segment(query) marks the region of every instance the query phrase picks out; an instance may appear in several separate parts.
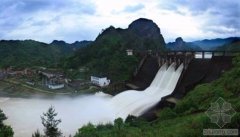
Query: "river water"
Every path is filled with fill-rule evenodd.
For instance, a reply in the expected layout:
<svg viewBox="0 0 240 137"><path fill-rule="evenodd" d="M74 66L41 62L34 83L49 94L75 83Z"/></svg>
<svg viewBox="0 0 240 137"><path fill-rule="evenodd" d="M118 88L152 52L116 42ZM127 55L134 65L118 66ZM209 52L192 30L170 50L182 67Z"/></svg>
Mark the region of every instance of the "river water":
<svg viewBox="0 0 240 137"><path fill-rule="evenodd" d="M78 129L83 125L89 122L96 124L101 123L105 123L113 121L114 119L113 113L111 107L108 102L109 98L105 97L93 96L83 96L76 98L66 98L44 99L33 98L29 99L21 98L0 98L0 107L8 117L8 121L7 119L4 124L11 125L15 133L14 137L31 137L31 134L38 129L43 132L43 128L40 117L51 105L55 108L56 112L58 113L57 118L59 118L63 121L59 124L59 128L61 129L65 136L74 135Z"/></svg>

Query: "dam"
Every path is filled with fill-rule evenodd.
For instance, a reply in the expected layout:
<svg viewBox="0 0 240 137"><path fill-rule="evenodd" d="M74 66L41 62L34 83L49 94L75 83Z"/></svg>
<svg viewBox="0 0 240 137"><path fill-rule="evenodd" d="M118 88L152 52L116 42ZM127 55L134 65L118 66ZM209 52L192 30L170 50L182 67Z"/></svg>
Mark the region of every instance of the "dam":
<svg viewBox="0 0 240 137"><path fill-rule="evenodd" d="M129 89L142 90L147 89L154 77L157 73L159 67L163 64L170 64L174 62L178 64L182 63L184 67L176 86L171 94L164 96L157 104L154 109L160 109L167 106L170 107L174 107L178 100L182 98L196 86L196 85L204 83L208 83L220 77L222 73L228 70L232 67L232 59L238 52L214 51L177 51L171 52L173 51L163 53L153 52L145 51L147 52L137 52L134 54L138 54L143 57L140 63L132 77L132 79L126 82L126 88ZM148 115L153 115L151 114L145 114ZM152 112L147 112L150 113Z"/></svg>

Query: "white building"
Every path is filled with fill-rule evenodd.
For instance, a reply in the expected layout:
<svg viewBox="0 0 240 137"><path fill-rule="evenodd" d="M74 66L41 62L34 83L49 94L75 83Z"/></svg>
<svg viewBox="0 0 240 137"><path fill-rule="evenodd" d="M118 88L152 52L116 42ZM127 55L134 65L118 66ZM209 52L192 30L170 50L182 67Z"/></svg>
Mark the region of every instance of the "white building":
<svg viewBox="0 0 240 137"><path fill-rule="evenodd" d="M131 49L127 49L126 51L128 56L132 56L133 54L133 50Z"/></svg>
<svg viewBox="0 0 240 137"><path fill-rule="evenodd" d="M93 76L91 76L91 82L96 85L101 87L108 86L110 83L110 79L109 81L106 77L102 78L97 77Z"/></svg>
<svg viewBox="0 0 240 137"><path fill-rule="evenodd" d="M64 88L64 84L54 84L56 85L49 84L48 87L50 89L59 89Z"/></svg>

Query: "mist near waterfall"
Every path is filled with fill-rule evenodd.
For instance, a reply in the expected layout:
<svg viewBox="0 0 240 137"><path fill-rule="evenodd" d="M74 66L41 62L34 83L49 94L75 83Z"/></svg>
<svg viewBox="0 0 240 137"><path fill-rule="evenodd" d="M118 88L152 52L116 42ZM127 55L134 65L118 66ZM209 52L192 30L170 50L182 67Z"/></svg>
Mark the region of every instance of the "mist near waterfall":
<svg viewBox="0 0 240 137"><path fill-rule="evenodd" d="M68 136L70 134L74 135L81 126L90 122L94 124L104 124L110 122L114 120L114 114L110 105L108 106L109 98L96 96L85 96L74 98L65 98L45 99L31 98L33 99L13 98L5 99L0 99L5 101L0 103L0 107L4 112L7 115L8 119L5 123L12 126L15 133L14 136L17 137L30 137L32 133L38 129L43 133L43 128L40 117L51 105L54 106L55 110L58 114L56 118L60 118L62 121L59 125L59 127L62 131L64 135Z"/></svg>
<svg viewBox="0 0 240 137"><path fill-rule="evenodd" d="M0 98L0 107L8 117L8 119L5 123L12 126L16 137L30 137L32 133L38 129L42 132L43 126L41 125L41 121L40 117L50 106L54 106L55 109L58 114L57 119L60 118L62 121L59 126L65 136L74 135L80 127L90 122L94 124L101 124L112 123L115 119L120 117L125 120L129 114L136 116L139 116L145 112L160 101L162 97L169 95L173 92L183 69L183 64L177 67L175 63L172 63L169 67L165 64L160 68L151 84L148 88L143 91L129 90L123 92L113 97L107 94L100 92L94 95L88 95L77 97L72 98L62 97L57 97L53 99L45 99L33 98L29 99L17 98Z"/></svg>

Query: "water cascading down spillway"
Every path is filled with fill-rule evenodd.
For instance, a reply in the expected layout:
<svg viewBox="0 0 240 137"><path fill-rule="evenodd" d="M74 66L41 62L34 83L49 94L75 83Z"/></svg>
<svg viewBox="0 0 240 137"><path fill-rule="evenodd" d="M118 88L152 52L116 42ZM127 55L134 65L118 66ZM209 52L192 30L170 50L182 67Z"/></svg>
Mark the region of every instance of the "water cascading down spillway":
<svg viewBox="0 0 240 137"><path fill-rule="evenodd" d="M118 94L111 99L110 102L114 109L115 115L116 118L120 117L125 120L126 119L128 115L139 116L158 103L161 99L161 98L171 94L174 90L176 86L183 69L183 64L181 64L176 70L176 63L172 63L169 67L165 64L161 66L150 86L143 91L132 90L128 90Z"/></svg>

